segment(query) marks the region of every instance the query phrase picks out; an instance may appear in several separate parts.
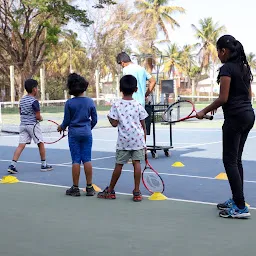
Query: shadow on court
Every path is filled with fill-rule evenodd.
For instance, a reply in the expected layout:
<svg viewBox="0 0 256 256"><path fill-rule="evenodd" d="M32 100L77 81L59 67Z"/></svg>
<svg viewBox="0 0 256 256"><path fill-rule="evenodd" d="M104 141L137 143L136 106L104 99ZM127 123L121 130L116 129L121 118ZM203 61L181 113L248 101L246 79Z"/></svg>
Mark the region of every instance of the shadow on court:
<svg viewBox="0 0 256 256"><path fill-rule="evenodd" d="M63 188L17 183L12 185L0 184L0 198L2 205L0 213L1 223L0 246L0 255L9 256L47 256L51 255L58 256L83 255L112 256L128 256L132 255L143 256L189 255L194 256L202 255L207 256L214 256L223 254L235 256L244 255L253 255L255 250L254 234L256 227L255 214L252 210L252 219L246 220L232 220L219 218L216 206L170 201L151 201L145 198L141 203L134 203L129 196L117 195L117 200L106 200L82 196L78 198L73 198L63 195Z"/></svg>

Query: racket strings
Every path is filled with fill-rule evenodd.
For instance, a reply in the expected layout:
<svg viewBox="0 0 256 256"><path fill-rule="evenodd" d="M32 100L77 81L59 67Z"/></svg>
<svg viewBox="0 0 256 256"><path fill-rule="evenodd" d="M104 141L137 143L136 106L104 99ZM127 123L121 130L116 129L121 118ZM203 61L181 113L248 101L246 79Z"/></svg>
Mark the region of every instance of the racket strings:
<svg viewBox="0 0 256 256"><path fill-rule="evenodd" d="M165 121L172 122L174 122L185 118L189 116L193 111L193 106L190 102L182 101L174 104L165 112L163 117Z"/></svg>
<svg viewBox="0 0 256 256"><path fill-rule="evenodd" d="M59 138L60 138L62 134L60 134L57 130L57 125L55 123L48 121L43 121L39 123L41 130L43 135L44 141L50 143L55 141Z"/></svg>
<svg viewBox="0 0 256 256"><path fill-rule="evenodd" d="M163 183L160 177L155 172L151 171L145 171L143 175L144 176L144 180L145 184L149 190L149 191L154 192L163 192L164 186L163 188Z"/></svg>

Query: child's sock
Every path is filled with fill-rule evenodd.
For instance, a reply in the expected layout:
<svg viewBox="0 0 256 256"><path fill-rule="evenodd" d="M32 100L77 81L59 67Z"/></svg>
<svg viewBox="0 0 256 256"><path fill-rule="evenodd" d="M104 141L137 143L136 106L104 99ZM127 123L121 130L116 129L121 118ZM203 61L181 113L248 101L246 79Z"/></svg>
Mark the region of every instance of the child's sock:
<svg viewBox="0 0 256 256"><path fill-rule="evenodd" d="M78 186L77 185L73 185L74 188L78 188Z"/></svg>
<svg viewBox="0 0 256 256"><path fill-rule="evenodd" d="M42 166L45 167L47 166L46 160L41 160Z"/></svg>
<svg viewBox="0 0 256 256"><path fill-rule="evenodd" d="M92 184L87 184L87 188L91 188L92 186Z"/></svg>
<svg viewBox="0 0 256 256"><path fill-rule="evenodd" d="M12 163L10 164L16 168L17 162L18 161L12 160L11 162Z"/></svg>

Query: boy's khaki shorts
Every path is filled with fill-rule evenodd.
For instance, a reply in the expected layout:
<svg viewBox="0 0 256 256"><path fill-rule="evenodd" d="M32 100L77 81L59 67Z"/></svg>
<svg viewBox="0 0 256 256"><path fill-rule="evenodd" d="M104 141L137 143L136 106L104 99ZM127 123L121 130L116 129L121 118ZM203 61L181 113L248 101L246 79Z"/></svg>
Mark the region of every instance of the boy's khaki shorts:
<svg viewBox="0 0 256 256"><path fill-rule="evenodd" d="M116 163L119 164L126 164L130 159L136 161L144 161L145 159L145 149L141 149L137 150L116 150Z"/></svg>

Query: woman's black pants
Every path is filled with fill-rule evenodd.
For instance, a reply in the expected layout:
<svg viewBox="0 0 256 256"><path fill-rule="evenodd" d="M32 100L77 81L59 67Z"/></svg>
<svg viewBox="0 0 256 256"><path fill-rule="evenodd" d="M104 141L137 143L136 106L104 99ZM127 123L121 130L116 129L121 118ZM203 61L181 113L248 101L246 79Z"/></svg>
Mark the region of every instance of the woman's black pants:
<svg viewBox="0 0 256 256"><path fill-rule="evenodd" d="M255 118L254 111L247 111L237 115L230 117L226 117L224 123L222 127L223 135L223 161L226 173L228 178L232 193L234 201L239 208L244 208L245 204L243 188L243 176L242 155L245 143L247 139L248 135L254 124Z"/></svg>

